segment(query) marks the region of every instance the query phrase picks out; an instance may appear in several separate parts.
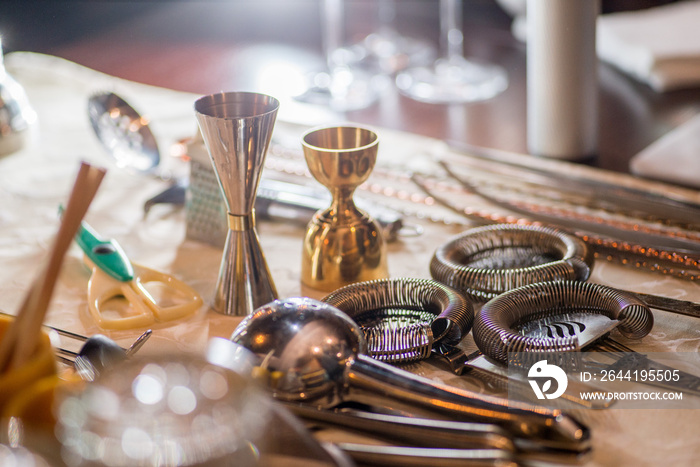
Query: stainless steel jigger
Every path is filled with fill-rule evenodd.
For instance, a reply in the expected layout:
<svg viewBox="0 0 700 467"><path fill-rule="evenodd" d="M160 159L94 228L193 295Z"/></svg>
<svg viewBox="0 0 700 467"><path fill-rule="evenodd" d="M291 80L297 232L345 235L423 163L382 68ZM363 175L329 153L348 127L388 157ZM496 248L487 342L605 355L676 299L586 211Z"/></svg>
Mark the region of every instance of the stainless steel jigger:
<svg viewBox="0 0 700 467"><path fill-rule="evenodd" d="M277 293L261 248L255 226L254 204L260 177L279 106L279 100L263 94L239 92L211 94L195 101L196 117L227 207L229 228L218 278L213 306L216 312L228 315L244 316L250 314L257 308L277 298Z"/></svg>

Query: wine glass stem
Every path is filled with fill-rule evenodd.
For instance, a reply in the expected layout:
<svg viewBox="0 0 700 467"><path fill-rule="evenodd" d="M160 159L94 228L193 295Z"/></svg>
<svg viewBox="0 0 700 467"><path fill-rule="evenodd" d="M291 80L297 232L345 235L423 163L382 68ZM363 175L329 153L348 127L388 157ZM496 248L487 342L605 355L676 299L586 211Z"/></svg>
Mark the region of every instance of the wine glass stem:
<svg viewBox="0 0 700 467"><path fill-rule="evenodd" d="M377 8L377 14L379 21L379 29L382 30L390 28L396 16L396 9L395 0L379 0Z"/></svg>
<svg viewBox="0 0 700 467"><path fill-rule="evenodd" d="M322 33L323 35L322 42L328 69L331 73L337 66L333 58L334 52L340 48L343 35L343 0L323 0L323 16L324 16Z"/></svg>
<svg viewBox="0 0 700 467"><path fill-rule="evenodd" d="M450 60L463 57L463 41L462 18L462 0L440 0L440 9L439 13L440 29L440 36L442 56Z"/></svg>

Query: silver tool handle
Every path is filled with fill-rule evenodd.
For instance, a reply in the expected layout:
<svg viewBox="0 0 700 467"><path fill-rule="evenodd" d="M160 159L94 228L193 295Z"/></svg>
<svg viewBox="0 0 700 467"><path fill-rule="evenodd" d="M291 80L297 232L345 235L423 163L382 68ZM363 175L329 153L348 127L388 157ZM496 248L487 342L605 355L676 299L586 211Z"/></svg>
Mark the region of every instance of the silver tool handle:
<svg viewBox="0 0 700 467"><path fill-rule="evenodd" d="M353 400L372 405L382 405L387 397L394 401L401 401L413 407L417 406L435 412L457 416L472 421L498 424L516 437L535 439L541 446L569 450L580 450L585 449L590 437L588 428L559 410L554 410L525 403L477 393L437 383L414 374L404 371L362 355L358 355L347 367L346 378L353 392Z"/></svg>
<svg viewBox="0 0 700 467"><path fill-rule="evenodd" d="M649 307L661 310L685 315L693 317L700 318L700 304L694 302L677 299L650 294L635 292L629 292L635 295L649 306Z"/></svg>
<svg viewBox="0 0 700 467"><path fill-rule="evenodd" d="M284 403L285 408L297 416L311 423L352 430L413 446L440 448L481 449L499 449L515 453L515 447L510 437L502 428L490 423L473 423L385 414L356 409L348 410L315 408L307 404Z"/></svg>
<svg viewBox="0 0 700 467"><path fill-rule="evenodd" d="M432 467L458 467L466 465L473 466L490 466L513 467L518 465L513 459L512 455L505 451L494 449L444 449L373 445L353 443L338 443L337 447L354 460L362 465L385 466L423 467L428 465Z"/></svg>

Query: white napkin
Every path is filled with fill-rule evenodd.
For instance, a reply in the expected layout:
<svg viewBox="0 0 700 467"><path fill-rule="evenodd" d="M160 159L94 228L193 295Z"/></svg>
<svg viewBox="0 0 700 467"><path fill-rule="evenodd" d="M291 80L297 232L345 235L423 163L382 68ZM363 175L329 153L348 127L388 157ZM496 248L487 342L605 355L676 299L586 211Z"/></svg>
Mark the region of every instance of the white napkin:
<svg viewBox="0 0 700 467"><path fill-rule="evenodd" d="M655 90L661 92L676 89L700 86L700 1L694 0L670 4L649 9L603 15L599 17L597 35L597 50L599 58L616 66L623 71L648 84Z"/></svg>
<svg viewBox="0 0 700 467"><path fill-rule="evenodd" d="M700 188L700 113L663 136L633 157L630 163L630 169L632 173L650 178L677 183L689 186Z"/></svg>

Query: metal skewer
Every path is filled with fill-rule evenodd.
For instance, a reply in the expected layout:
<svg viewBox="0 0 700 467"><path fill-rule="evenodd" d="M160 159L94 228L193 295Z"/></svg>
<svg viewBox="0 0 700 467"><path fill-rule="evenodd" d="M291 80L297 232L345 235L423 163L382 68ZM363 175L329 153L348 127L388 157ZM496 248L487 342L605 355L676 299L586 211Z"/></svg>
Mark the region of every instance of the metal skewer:
<svg viewBox="0 0 700 467"><path fill-rule="evenodd" d="M523 204L518 204L501 200L487 194L473 183L459 176L443 160L440 164L448 175L456 181L465 189L479 196L485 200L497 206L505 208L538 221L560 226L566 229L580 231L582 236L591 235L599 235L615 239L629 241L649 246L656 249L669 250L688 255L700 256L700 243L689 239L632 229L626 229L601 221L596 221L574 217L568 217L549 214L543 210L537 210Z"/></svg>
<svg viewBox="0 0 700 467"><path fill-rule="evenodd" d="M447 142L451 147L464 155L464 159L470 158L497 165L502 169L517 170L518 179L528 182L547 186L568 193L574 193L587 196L594 192L598 199L609 201L627 210L640 211L663 218L674 219L682 222L697 223L700 218L700 205L689 201L675 198L669 195L664 195L627 186L613 185L604 181L581 177L562 171L555 171L528 166L522 163L518 163L515 159L522 155L505 151L481 148L454 142Z"/></svg>
<svg viewBox="0 0 700 467"><path fill-rule="evenodd" d="M620 289L616 289L624 292L633 294L649 306L649 307L660 310L700 318L700 304L692 302L650 294L640 293ZM465 210L461 210L448 201L429 191L425 185L419 177L414 175L411 179L438 203L457 213L470 217ZM513 223L517 223L521 225L536 225L540 223L534 222L523 219L512 219ZM588 241L588 245L593 247L596 251L596 243ZM488 220L480 216L475 218L482 222ZM645 250L651 250L649 247ZM590 240L590 238L583 237Z"/></svg>

